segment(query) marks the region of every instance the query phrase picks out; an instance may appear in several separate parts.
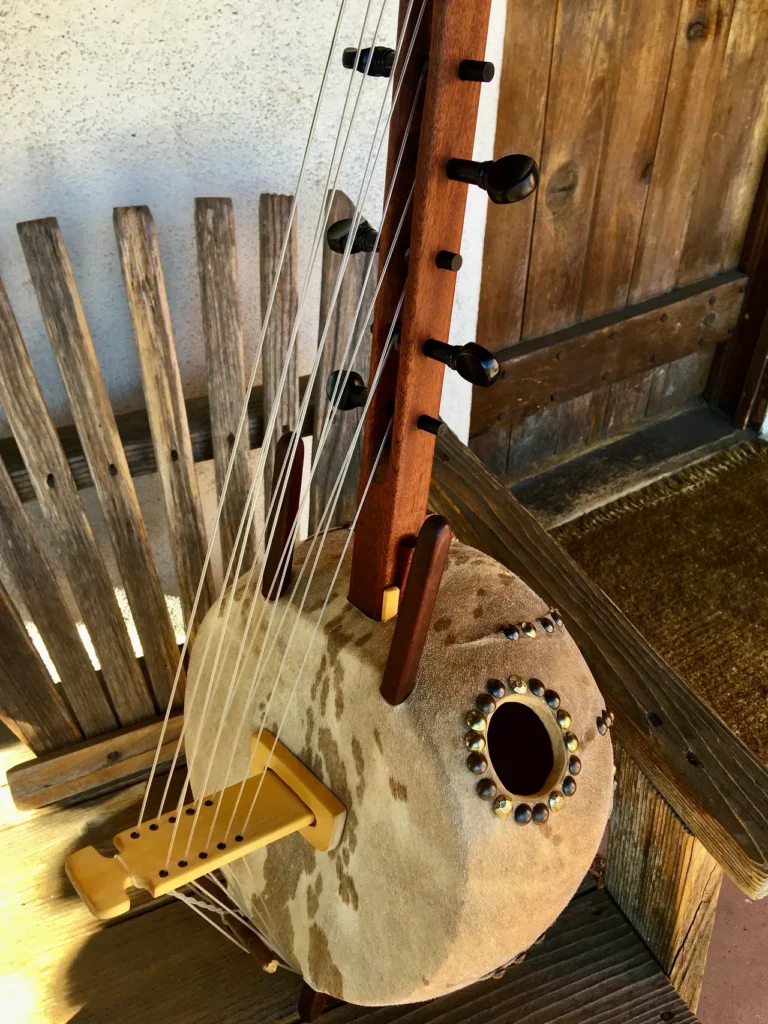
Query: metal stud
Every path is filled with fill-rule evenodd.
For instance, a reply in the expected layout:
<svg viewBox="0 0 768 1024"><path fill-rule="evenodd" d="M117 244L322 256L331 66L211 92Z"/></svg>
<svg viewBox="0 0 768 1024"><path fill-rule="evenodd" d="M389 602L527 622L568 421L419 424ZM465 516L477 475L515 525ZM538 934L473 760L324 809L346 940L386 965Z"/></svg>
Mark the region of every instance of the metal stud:
<svg viewBox="0 0 768 1024"><path fill-rule="evenodd" d="M528 687L531 693L535 696L540 698L544 697L545 691L545 685L539 680L534 678L528 681Z"/></svg>
<svg viewBox="0 0 768 1024"><path fill-rule="evenodd" d="M517 676L511 676L509 682L512 691L518 694L525 694L528 690L528 686L525 680Z"/></svg>
<svg viewBox="0 0 768 1024"><path fill-rule="evenodd" d="M484 736L479 733L470 730L465 737L465 744L468 750L474 752L481 753L485 750L486 742Z"/></svg>
<svg viewBox="0 0 768 1024"><path fill-rule="evenodd" d="M521 625L522 632L529 638L536 638L537 634L536 628L534 624L530 622L522 622Z"/></svg>
<svg viewBox="0 0 768 1024"><path fill-rule="evenodd" d="M544 699L548 706L553 710L557 710L560 706L560 697L554 690L546 690L544 694Z"/></svg>
<svg viewBox="0 0 768 1024"><path fill-rule="evenodd" d="M567 732L564 737L566 747L570 753L575 753L579 746L579 741L575 734L571 732Z"/></svg>
<svg viewBox="0 0 768 1024"><path fill-rule="evenodd" d="M574 755L569 758L568 766L568 770L570 774L575 776L579 774L581 770L581 762L579 758Z"/></svg>
<svg viewBox="0 0 768 1024"><path fill-rule="evenodd" d="M466 713L465 719L466 723L470 729L476 732L485 732L487 723L485 716L474 710L472 710Z"/></svg>
<svg viewBox="0 0 768 1024"><path fill-rule="evenodd" d="M502 967L495 971L492 975L492 980L500 980L504 978L507 969Z"/></svg>
<svg viewBox="0 0 768 1024"><path fill-rule="evenodd" d="M475 704L478 710L485 715L489 715L496 709L496 704L492 696L486 693L480 693L475 699Z"/></svg>
<svg viewBox="0 0 768 1024"><path fill-rule="evenodd" d="M518 640L520 636L520 629L513 623L502 628L502 632L507 639L512 640Z"/></svg>
<svg viewBox="0 0 768 1024"><path fill-rule="evenodd" d="M557 812L562 809L564 802L563 794L559 791L552 791L548 798L548 803L550 808L553 812Z"/></svg>
<svg viewBox="0 0 768 1024"><path fill-rule="evenodd" d="M548 933L544 932L534 941L533 945L541 945L545 942L547 934Z"/></svg>
<svg viewBox="0 0 768 1024"><path fill-rule="evenodd" d="M492 800L496 795L497 791L497 787L493 781L489 779L482 779L477 783L476 792L481 799L488 801Z"/></svg>
<svg viewBox="0 0 768 1024"><path fill-rule="evenodd" d="M487 761L480 753L470 753L467 758L466 764L472 774L481 774L485 772L488 766Z"/></svg>
<svg viewBox="0 0 768 1024"><path fill-rule="evenodd" d="M527 951L523 951L516 956L512 962L515 965L520 964L524 962L527 956Z"/></svg>
<svg viewBox="0 0 768 1024"><path fill-rule="evenodd" d="M531 822L533 815L532 809L526 804L520 804L515 808L514 815L514 819L517 824L524 825Z"/></svg>
<svg viewBox="0 0 768 1024"><path fill-rule="evenodd" d="M542 627L546 633L551 634L554 630L554 624L550 619L546 618L542 618L540 621Z"/></svg>
<svg viewBox="0 0 768 1024"><path fill-rule="evenodd" d="M567 797L573 796L576 790L576 781L569 776L566 776L562 784L562 792Z"/></svg>
<svg viewBox="0 0 768 1024"><path fill-rule="evenodd" d="M512 812L513 806L512 800L507 795L500 795L495 800L493 806L494 811L497 816L504 819L508 818Z"/></svg>
<svg viewBox="0 0 768 1024"><path fill-rule="evenodd" d="M613 726L615 721L615 717L613 713L603 709L602 716L608 724L609 728Z"/></svg>
<svg viewBox="0 0 768 1024"><path fill-rule="evenodd" d="M534 805L532 812L533 821L539 824L544 824L549 818L550 814L549 809L546 804L542 803Z"/></svg>
<svg viewBox="0 0 768 1024"><path fill-rule="evenodd" d="M496 700L502 699L506 693L506 688L503 682L498 679L489 679L486 685L486 688L489 694Z"/></svg>
<svg viewBox="0 0 768 1024"><path fill-rule="evenodd" d="M596 723L597 729L600 735L605 735L608 731L609 726L606 720L601 716L597 718Z"/></svg>
<svg viewBox="0 0 768 1024"><path fill-rule="evenodd" d="M563 620L561 615L558 609L551 609L550 616L552 620L557 627L563 627Z"/></svg>
<svg viewBox="0 0 768 1024"><path fill-rule="evenodd" d="M570 714L563 709L559 709L556 714L557 721L562 730L566 730L571 726L572 720Z"/></svg>

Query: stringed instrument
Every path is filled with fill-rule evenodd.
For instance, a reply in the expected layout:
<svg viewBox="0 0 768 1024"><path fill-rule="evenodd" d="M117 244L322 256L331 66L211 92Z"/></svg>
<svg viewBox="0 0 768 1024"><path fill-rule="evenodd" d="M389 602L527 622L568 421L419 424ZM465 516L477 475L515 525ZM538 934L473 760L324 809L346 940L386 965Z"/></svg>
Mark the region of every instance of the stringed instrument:
<svg viewBox="0 0 768 1024"><path fill-rule="evenodd" d="M322 435L302 483L304 451L299 434L285 434L278 443L261 560L243 565L254 504L247 509L222 592L194 638L185 699L185 746L189 776L179 801L150 818L146 798L138 824L115 839L118 857L106 859L89 847L68 858L67 873L95 914L107 918L128 909L128 886L181 895L207 876L217 885L213 898L258 936L272 961L296 969L314 990L361 1005L428 1000L493 974L519 956L550 926L575 893L600 844L613 802L612 717L560 615L494 559L453 540L445 518L427 515L428 491L445 367L484 387L500 374L495 358L479 346L447 344L468 186L481 186L495 203L523 200L536 190L539 169L531 158L517 154L484 163L471 160L480 88L494 71L484 59L490 0L401 0L397 46L351 46L342 55L352 91L379 77L392 95L381 104L389 127L384 215L378 232L360 217L319 228L317 238L343 255L333 306L345 266L361 252L379 252L375 302L356 319L365 331L374 313L370 380L353 371L361 334L350 337L342 366L329 379L327 420L362 407L362 419L315 535L295 545L300 515L327 435ZM360 429L364 429L359 504L351 525L331 530L335 507Z"/></svg>

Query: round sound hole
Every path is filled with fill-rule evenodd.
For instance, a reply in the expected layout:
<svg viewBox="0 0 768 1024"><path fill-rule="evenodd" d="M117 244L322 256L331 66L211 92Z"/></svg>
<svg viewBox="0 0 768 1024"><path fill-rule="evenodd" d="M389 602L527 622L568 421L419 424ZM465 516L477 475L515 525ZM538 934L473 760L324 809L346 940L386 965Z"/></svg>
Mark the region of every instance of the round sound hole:
<svg viewBox="0 0 768 1024"><path fill-rule="evenodd" d="M501 784L510 793L522 796L534 795L543 790L554 768L554 756L550 734L535 711L525 704L513 700L500 705L490 719L488 730L488 753Z"/></svg>

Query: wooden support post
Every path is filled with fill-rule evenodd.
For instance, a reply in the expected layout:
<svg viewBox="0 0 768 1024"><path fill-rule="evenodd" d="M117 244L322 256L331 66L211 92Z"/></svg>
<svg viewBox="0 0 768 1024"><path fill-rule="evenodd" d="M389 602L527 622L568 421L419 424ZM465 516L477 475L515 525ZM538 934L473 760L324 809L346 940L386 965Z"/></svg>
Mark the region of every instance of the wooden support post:
<svg viewBox="0 0 768 1024"><path fill-rule="evenodd" d="M328 1000L328 996L324 993L315 991L310 985L304 982L299 996L298 1005L298 1012L300 1020L306 1024L311 1024L319 1019Z"/></svg>
<svg viewBox="0 0 768 1024"><path fill-rule="evenodd" d="M715 860L689 831L624 750L616 745L617 791L611 824L605 881L606 887L658 961L681 997L695 1013L698 1005L723 872Z"/></svg>

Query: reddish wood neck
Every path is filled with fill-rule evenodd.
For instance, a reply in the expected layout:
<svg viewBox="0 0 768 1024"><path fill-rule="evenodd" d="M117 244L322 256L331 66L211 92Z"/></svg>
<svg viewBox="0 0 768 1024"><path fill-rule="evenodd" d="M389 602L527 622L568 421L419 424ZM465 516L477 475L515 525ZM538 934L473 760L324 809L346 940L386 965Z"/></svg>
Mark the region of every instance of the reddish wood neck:
<svg viewBox="0 0 768 1024"><path fill-rule="evenodd" d="M401 320L399 351L391 354L368 413L363 446L361 496L388 425L393 418L391 442L376 473L357 522L348 600L370 617L380 619L384 588L400 584L398 550L402 542L417 535L426 513L435 437L417 428L420 415L439 416L444 366L423 356L422 346L429 337L448 341L456 275L435 265L438 251L460 252L467 186L448 179L444 168L451 157L472 157L480 84L459 80L458 67L461 60L484 58L490 0L442 0L428 4L391 121L387 181L389 187L422 71L429 60L422 114L413 120L419 128L408 139L381 234L381 262L386 258L413 181L411 169L416 164L415 185L411 211L404 223L378 297L375 311L370 375L374 375L404 286L406 291ZM407 29L402 51L406 52L410 36ZM407 5L401 0L401 23Z"/></svg>

